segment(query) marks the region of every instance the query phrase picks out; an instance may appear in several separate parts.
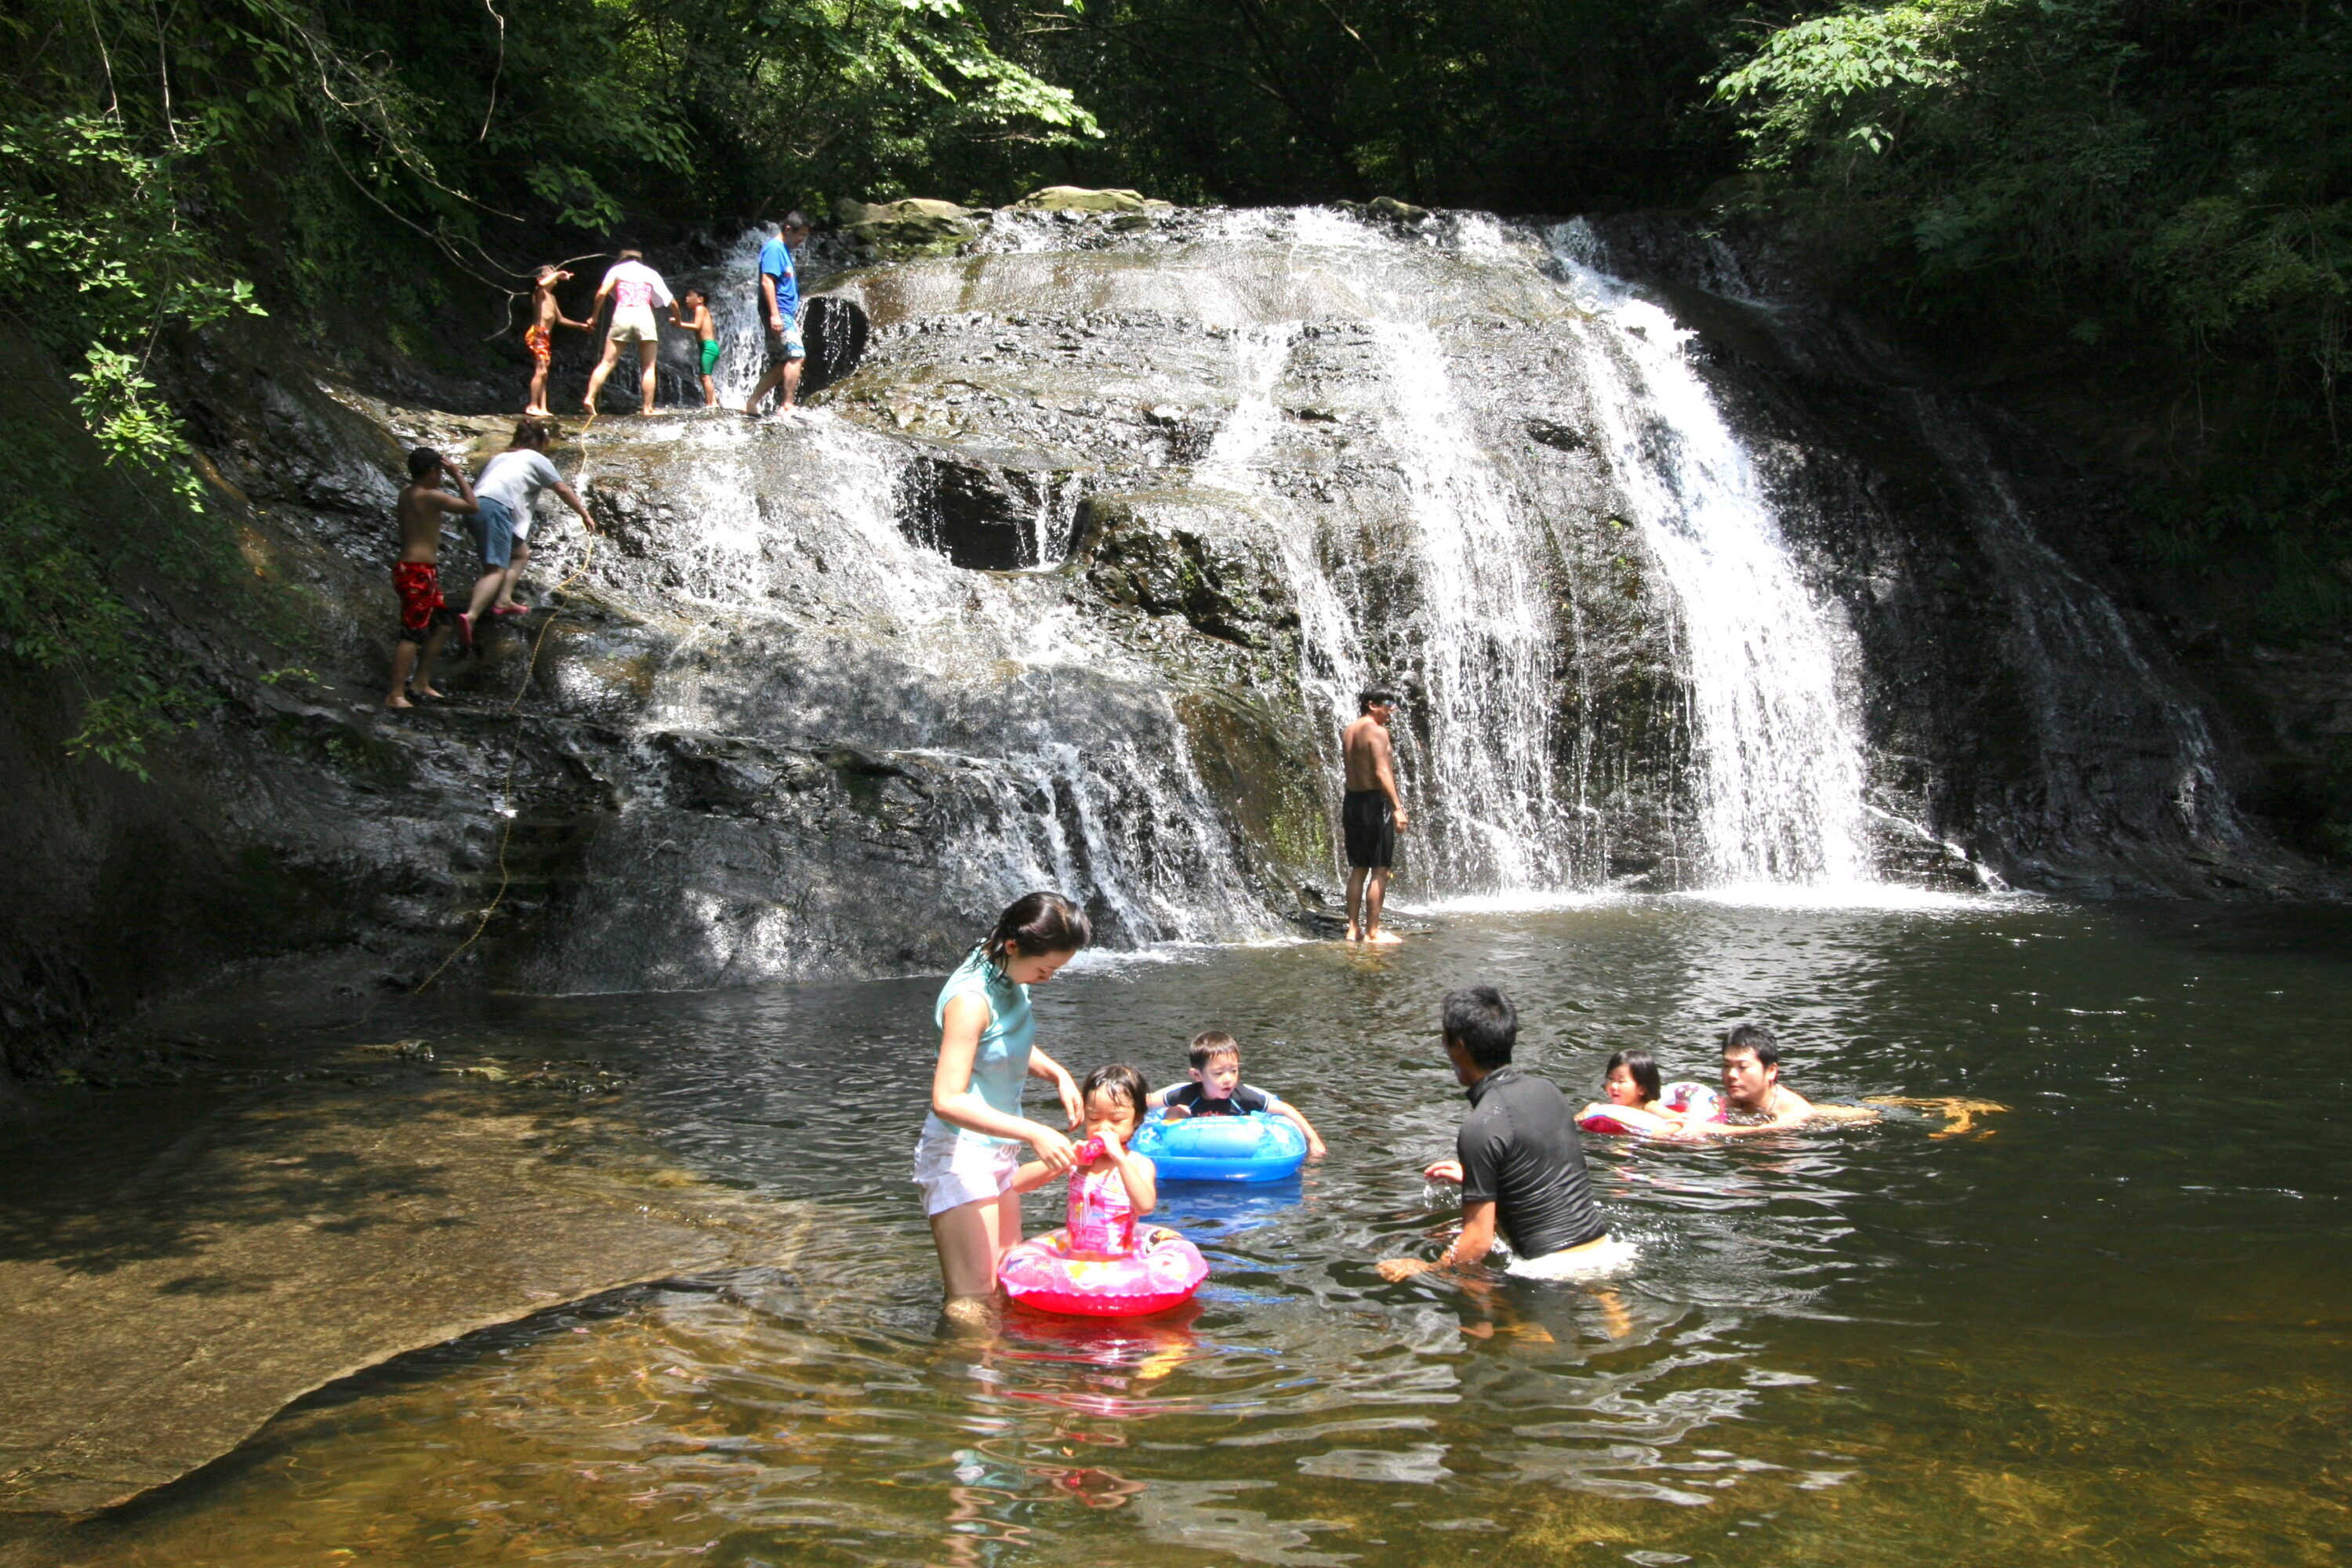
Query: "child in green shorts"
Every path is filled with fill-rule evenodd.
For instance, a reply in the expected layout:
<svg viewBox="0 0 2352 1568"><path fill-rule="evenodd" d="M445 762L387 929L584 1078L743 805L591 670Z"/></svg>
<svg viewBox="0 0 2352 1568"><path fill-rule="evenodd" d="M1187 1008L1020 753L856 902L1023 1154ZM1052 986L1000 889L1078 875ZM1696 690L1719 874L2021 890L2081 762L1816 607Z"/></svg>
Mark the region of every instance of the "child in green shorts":
<svg viewBox="0 0 2352 1568"><path fill-rule="evenodd" d="M703 291L696 288L687 288L679 300L673 301L670 312L673 325L696 332L698 339L699 372L706 407L716 407L719 402L713 374L721 354L714 321ZM686 313L681 315L681 304Z"/></svg>

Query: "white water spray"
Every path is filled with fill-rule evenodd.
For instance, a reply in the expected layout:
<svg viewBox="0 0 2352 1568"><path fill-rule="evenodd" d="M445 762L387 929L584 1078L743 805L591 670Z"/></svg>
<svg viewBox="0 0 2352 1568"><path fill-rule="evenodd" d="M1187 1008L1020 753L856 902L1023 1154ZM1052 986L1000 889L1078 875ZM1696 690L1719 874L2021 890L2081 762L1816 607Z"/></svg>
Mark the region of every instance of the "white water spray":
<svg viewBox="0 0 2352 1568"><path fill-rule="evenodd" d="M1698 758L1701 819L1714 877L1722 882L1831 886L1876 881L1866 837L1864 742L1858 720L1851 628L1800 582L1755 468L1684 353L1688 334L1664 311L1588 264L1592 237L1581 222L1559 226L1547 235L1556 261L1590 319L1580 325L1595 411L1619 489L1682 605Z"/></svg>

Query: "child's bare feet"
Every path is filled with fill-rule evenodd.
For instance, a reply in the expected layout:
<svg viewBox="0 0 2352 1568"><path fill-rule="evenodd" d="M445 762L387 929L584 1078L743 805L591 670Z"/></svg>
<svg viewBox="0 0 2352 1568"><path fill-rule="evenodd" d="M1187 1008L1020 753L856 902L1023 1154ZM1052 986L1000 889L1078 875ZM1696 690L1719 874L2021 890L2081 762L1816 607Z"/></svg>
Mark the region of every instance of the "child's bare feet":
<svg viewBox="0 0 2352 1568"><path fill-rule="evenodd" d="M437 700L445 699L446 694L427 684L411 686L411 696L428 700Z"/></svg>
<svg viewBox="0 0 2352 1568"><path fill-rule="evenodd" d="M411 702L404 693L396 691L387 696L383 705L389 710L403 710L414 709L415 704Z"/></svg>
<svg viewBox="0 0 2352 1568"><path fill-rule="evenodd" d="M1386 945L1401 943L1403 939L1394 933L1382 930L1376 930L1364 939L1368 945Z"/></svg>

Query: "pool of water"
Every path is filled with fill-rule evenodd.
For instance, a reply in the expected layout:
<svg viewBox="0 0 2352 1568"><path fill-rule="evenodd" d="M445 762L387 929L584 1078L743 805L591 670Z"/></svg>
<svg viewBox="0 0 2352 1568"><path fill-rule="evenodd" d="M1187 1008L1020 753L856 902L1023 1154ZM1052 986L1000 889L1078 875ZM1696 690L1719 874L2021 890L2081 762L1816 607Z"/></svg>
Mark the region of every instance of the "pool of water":
<svg viewBox="0 0 2352 1568"><path fill-rule="evenodd" d="M1416 1564L1486 1559L1674 1563L2328 1563L2352 1534L2352 1267L2347 1026L2352 921L2344 911L2101 908L2026 901L1893 910L1766 909L1664 899L1537 912L1448 914L1434 933L1375 956L1315 943L1088 959L1038 994L1043 1043L1075 1068L1125 1059L1170 1082L1193 1031L1221 1026L1241 1037L1247 1079L1294 1098L1332 1145L1297 1182L1247 1191L1169 1188L1161 1210L1213 1262L1195 1304L1160 1320L1094 1325L1016 1315L993 1340L950 1333L908 1163L932 1061L931 980L691 995L495 999L400 1022L453 1049L599 1058L634 1076L627 1110L690 1170L823 1212L810 1247L788 1267L651 1288L406 1358L305 1400L231 1458L130 1510L45 1540L35 1558L69 1564L883 1563ZM1434 1038L1441 994L1475 981L1502 984L1522 1011L1521 1063L1585 1097L1610 1049L1645 1046L1676 1076L1708 1076L1713 1032L1748 1016L1776 1026L1792 1085L1814 1098L1950 1097L1999 1104L1971 1120L1898 1109L1881 1123L1696 1147L1587 1143L1606 1211L1640 1265L1611 1287L1381 1281L1378 1258L1434 1249L1449 1216L1417 1166L1447 1152L1463 1104ZM1031 1201L1033 1229L1054 1222L1054 1191Z"/></svg>

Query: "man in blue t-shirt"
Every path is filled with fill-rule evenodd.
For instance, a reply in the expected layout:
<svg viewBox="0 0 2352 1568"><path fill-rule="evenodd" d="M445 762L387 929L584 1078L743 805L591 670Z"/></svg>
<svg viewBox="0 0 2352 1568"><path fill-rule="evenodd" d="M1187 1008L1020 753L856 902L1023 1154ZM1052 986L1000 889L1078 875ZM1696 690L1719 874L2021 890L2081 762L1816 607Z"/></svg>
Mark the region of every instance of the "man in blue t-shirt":
<svg viewBox="0 0 2352 1568"><path fill-rule="evenodd" d="M793 409L805 351L799 326L800 299L793 251L810 236L810 224L800 211L793 210L778 225L768 225L768 236L760 254L758 283L768 345L767 368L747 401L745 412L755 416L770 392L782 387L776 412L784 413Z"/></svg>

